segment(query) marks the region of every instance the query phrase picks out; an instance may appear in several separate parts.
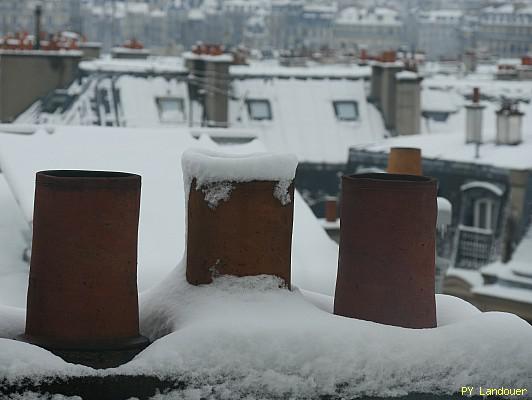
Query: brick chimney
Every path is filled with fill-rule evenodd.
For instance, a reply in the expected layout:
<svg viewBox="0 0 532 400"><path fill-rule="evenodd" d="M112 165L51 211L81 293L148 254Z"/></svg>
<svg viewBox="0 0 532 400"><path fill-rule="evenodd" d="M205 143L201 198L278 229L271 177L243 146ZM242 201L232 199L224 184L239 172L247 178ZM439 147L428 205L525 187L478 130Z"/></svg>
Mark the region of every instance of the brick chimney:
<svg viewBox="0 0 532 400"><path fill-rule="evenodd" d="M188 85L190 94L192 99L200 102L204 108L204 113L203 117L204 125L212 127L228 127L228 105L230 84L229 81L229 67L233 62L233 56L223 52L223 48L218 45L206 45L202 44L194 47L192 51L185 54L186 65L190 72Z"/></svg>
<svg viewBox="0 0 532 400"><path fill-rule="evenodd" d="M403 71L395 74L396 84L395 107L395 130L397 135L415 135L420 134L421 108L421 84L422 78L417 73L410 71Z"/></svg>

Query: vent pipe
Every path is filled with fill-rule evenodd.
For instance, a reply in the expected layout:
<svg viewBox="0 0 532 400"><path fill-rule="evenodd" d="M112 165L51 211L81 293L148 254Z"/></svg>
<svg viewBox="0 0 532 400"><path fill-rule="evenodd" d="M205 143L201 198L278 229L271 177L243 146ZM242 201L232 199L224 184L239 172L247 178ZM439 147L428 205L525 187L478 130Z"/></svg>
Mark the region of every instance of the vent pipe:
<svg viewBox="0 0 532 400"><path fill-rule="evenodd" d="M522 139L522 118L524 114L517 109L517 104L507 100L504 100L500 110L496 111L497 119L497 128L496 143L499 145L515 145L521 143Z"/></svg>
<svg viewBox="0 0 532 400"><path fill-rule="evenodd" d="M472 99L471 103L466 105L466 143L482 144L482 121L483 109L486 107L480 103L480 93L479 88L475 87L473 91Z"/></svg>
<svg viewBox="0 0 532 400"><path fill-rule="evenodd" d="M328 222L336 222L338 217L337 212L337 198L335 197L327 197L325 200L325 220Z"/></svg>
<svg viewBox="0 0 532 400"><path fill-rule="evenodd" d="M190 73L188 80L189 93L192 99L200 102L203 106L203 111L202 124L206 126L224 128L228 127L228 108L230 93L230 83L229 68L234 60L233 54L224 53L222 47L218 45L209 45L201 44L194 47L191 52L185 54L186 65Z"/></svg>
<svg viewBox="0 0 532 400"><path fill-rule="evenodd" d="M35 37L34 48L35 50L39 50L41 48L40 41L41 23L42 9L42 5L38 2L35 7L34 16L35 14L35 34L34 32Z"/></svg>

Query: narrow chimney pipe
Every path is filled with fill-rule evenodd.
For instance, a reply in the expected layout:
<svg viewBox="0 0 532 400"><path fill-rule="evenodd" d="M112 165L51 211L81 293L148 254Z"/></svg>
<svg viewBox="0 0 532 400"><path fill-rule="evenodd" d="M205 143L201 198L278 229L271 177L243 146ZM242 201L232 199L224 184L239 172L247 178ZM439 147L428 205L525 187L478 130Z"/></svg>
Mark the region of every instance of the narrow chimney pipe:
<svg viewBox="0 0 532 400"><path fill-rule="evenodd" d="M40 3L38 3L35 7L35 31L34 35L35 35L34 49L38 50L41 48L40 41L41 23L42 11L42 7Z"/></svg>
<svg viewBox="0 0 532 400"><path fill-rule="evenodd" d="M474 87L472 97L472 102L465 105L466 111L466 143L473 143L477 145L476 151L478 154L478 147L482 142L482 128L483 122L482 118L483 110L486 107L480 103L480 91L478 87Z"/></svg>
<svg viewBox="0 0 532 400"><path fill-rule="evenodd" d="M476 104L478 104L480 101L480 91L478 87L474 87L473 89L472 102Z"/></svg>
<svg viewBox="0 0 532 400"><path fill-rule="evenodd" d="M325 220L328 222L336 222L337 218L338 218L337 213L337 198L335 197L327 197L325 200Z"/></svg>

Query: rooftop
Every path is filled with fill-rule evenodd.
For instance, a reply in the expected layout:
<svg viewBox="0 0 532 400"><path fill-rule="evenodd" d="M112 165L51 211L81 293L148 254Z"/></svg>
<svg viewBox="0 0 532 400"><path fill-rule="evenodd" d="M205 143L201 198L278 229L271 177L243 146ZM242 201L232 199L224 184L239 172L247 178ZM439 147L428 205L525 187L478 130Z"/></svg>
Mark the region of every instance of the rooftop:
<svg viewBox="0 0 532 400"><path fill-rule="evenodd" d="M140 173L143 178L140 228L139 271L141 332L155 341L132 361L117 368L98 371L78 365L69 364L47 351L29 344L7 339L24 330L24 303L11 307L0 305L0 385L20 384L28 376L34 382L75 377L145 376L159 382L163 380L199 396L207 395L241 397L256 395L257 387L263 397L342 398L360 396L397 396L413 393L449 394L458 391L457 384L466 375L470 385L496 387L526 387L532 367L532 327L517 317L503 313L482 313L466 302L449 296L437 295L438 327L433 329L407 329L336 316L331 313L337 264L337 247L326 235L300 197L296 194L292 262L293 290L280 289L278 278L263 276L243 278L219 277L209 286L192 286L186 283L183 270L184 214L183 178L179 160L181 152L190 146L221 150L207 138L193 139L182 130L82 127L57 127L48 131L38 129L32 134L0 133L0 163L5 179L23 211L22 220L12 213L0 213L0 236L6 229L15 240L16 225L31 221L35 170L61 168L106 169ZM20 266L20 252L10 250L13 259L0 266L3 275L11 285L27 281L27 268ZM224 147L223 151L241 154L260 150L261 144L253 142L247 145ZM7 188L0 179L0 199L9 210L17 210L16 203L3 189ZM12 292L25 292L25 286L19 286ZM23 244L13 240L13 249ZM163 396L178 396L176 391ZM1 296L9 297L2 289Z"/></svg>

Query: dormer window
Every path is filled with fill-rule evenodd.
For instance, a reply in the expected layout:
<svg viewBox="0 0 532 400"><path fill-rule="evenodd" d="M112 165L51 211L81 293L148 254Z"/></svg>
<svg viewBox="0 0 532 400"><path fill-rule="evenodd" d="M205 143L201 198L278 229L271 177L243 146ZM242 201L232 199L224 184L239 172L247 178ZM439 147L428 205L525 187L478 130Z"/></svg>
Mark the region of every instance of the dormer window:
<svg viewBox="0 0 532 400"><path fill-rule="evenodd" d="M335 114L337 119L343 121L355 121L359 119L358 104L356 101L334 101L333 103Z"/></svg>
<svg viewBox="0 0 532 400"><path fill-rule="evenodd" d="M161 123L182 123L186 121L185 114L184 105L184 101L182 98L174 97L157 97L156 100L159 115L159 119Z"/></svg>
<svg viewBox="0 0 532 400"><path fill-rule="evenodd" d="M250 120L272 120L272 115L271 106L269 100L263 99L247 99L246 102Z"/></svg>

